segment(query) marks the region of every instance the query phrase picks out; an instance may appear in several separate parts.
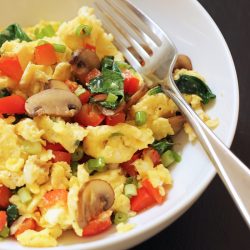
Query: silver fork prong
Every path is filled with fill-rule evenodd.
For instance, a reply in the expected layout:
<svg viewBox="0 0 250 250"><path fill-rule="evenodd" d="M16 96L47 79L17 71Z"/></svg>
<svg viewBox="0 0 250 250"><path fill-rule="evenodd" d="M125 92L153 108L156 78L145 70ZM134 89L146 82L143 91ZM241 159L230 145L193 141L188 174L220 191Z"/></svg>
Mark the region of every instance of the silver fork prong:
<svg viewBox="0 0 250 250"><path fill-rule="evenodd" d="M161 43L157 44L158 41L155 41L144 32L140 29L131 21L129 16L127 12L126 15L120 8L119 4L116 3L118 2L111 0L105 0L109 5L109 6L113 8L115 14L116 11L119 16L117 17L121 20L124 20L126 26L124 27L128 32L132 30L134 32L130 32L130 34L138 41L138 40L142 41L140 43L148 44L146 45L153 51L159 47L157 46ZM136 39L137 37L140 39ZM135 38L134 36L135 34Z"/></svg>
<svg viewBox="0 0 250 250"><path fill-rule="evenodd" d="M127 15L132 19L135 18L135 22L138 26L140 23L140 27L137 27L140 29L147 34L148 34L149 37L160 40L161 42L165 40L166 39L166 35L164 31L150 18L144 13L143 13L133 5L130 1L126 0L115 0L116 4L120 6L120 10Z"/></svg>
<svg viewBox="0 0 250 250"><path fill-rule="evenodd" d="M129 29L129 24L122 18L118 15L115 9L111 8L105 0L99 0L96 4L102 11L111 20L113 24L123 37L125 37L128 42L129 40L129 42L134 49L136 53L140 56L145 63L150 59L150 56L140 44L141 41L137 41L138 38L140 40L135 33L130 27ZM127 28L127 32L123 31Z"/></svg>
<svg viewBox="0 0 250 250"><path fill-rule="evenodd" d="M103 26L104 26L105 30L111 33L115 36L115 42L114 42L117 47L123 54L127 60L136 70L140 71L141 65L138 60L128 49L131 45L120 32L112 22L105 14L100 8L100 7L96 2L95 4L95 8L97 15L101 18Z"/></svg>

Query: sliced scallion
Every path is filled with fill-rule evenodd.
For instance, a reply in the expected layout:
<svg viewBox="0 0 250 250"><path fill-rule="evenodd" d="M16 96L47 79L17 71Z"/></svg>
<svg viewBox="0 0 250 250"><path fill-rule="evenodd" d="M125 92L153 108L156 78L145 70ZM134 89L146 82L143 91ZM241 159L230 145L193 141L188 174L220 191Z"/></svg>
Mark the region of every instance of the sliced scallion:
<svg viewBox="0 0 250 250"><path fill-rule="evenodd" d="M72 155L71 153L72 161L77 161L81 160L84 155L84 152L82 146L79 146L75 151Z"/></svg>
<svg viewBox="0 0 250 250"><path fill-rule="evenodd" d="M78 86L74 93L78 96L79 96L84 93L86 92L86 88L85 90L81 85L78 85Z"/></svg>
<svg viewBox="0 0 250 250"><path fill-rule="evenodd" d="M126 223L128 220L128 214L127 214L123 212L116 212L114 216L114 220L113 221L115 225L119 224L120 223Z"/></svg>
<svg viewBox="0 0 250 250"><path fill-rule="evenodd" d="M131 198L130 197L138 195L137 194L137 190L136 185L131 183L132 184L126 184L124 187L124 193L127 197Z"/></svg>
<svg viewBox="0 0 250 250"><path fill-rule="evenodd" d="M115 103L117 101L118 97L115 95L111 93L109 93L106 99L106 102Z"/></svg>
<svg viewBox="0 0 250 250"><path fill-rule="evenodd" d="M90 36L88 35L90 35L92 31L92 27L88 25L87 25L82 24L78 26L76 30L76 35L80 37Z"/></svg>
<svg viewBox="0 0 250 250"><path fill-rule="evenodd" d="M138 111L137 113L136 111L135 118L135 122L137 126L141 126L145 124L147 120L147 113L144 111Z"/></svg>
<svg viewBox="0 0 250 250"><path fill-rule="evenodd" d="M54 44L52 44L56 52L60 53L64 53L66 50L66 46L65 45L53 43Z"/></svg>
<svg viewBox="0 0 250 250"><path fill-rule="evenodd" d="M92 172L92 171L96 171L100 172L104 170L106 163L105 165L105 161L104 158L100 157L99 158L93 159L88 160L87 165L88 169Z"/></svg>
<svg viewBox="0 0 250 250"><path fill-rule="evenodd" d="M162 154L161 157L162 164L166 167L167 167L173 163L175 162L175 158L172 150L168 150Z"/></svg>
<svg viewBox="0 0 250 250"><path fill-rule="evenodd" d="M10 230L6 225L0 232L0 239L2 237L3 238L7 238L9 236Z"/></svg>

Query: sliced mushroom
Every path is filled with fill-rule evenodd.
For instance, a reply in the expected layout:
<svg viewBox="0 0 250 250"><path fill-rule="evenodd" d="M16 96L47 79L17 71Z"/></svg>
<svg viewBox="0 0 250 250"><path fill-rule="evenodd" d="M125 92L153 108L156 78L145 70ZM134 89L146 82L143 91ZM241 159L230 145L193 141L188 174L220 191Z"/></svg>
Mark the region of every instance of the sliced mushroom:
<svg viewBox="0 0 250 250"><path fill-rule="evenodd" d="M70 59L70 63L72 66L72 70L73 74L80 82L85 83L85 79L87 75L91 70L95 68L99 69L100 67L100 61L97 55L94 51L84 48L83 49L79 49L74 52L71 61Z"/></svg>
<svg viewBox="0 0 250 250"><path fill-rule="evenodd" d="M182 129L184 124L186 121L185 117L181 115L177 116L176 116L168 118L168 120L171 126L174 131L175 135L176 134Z"/></svg>
<svg viewBox="0 0 250 250"><path fill-rule="evenodd" d="M175 65L173 71L175 71L177 69L184 69L191 70L193 69L192 64L192 63L189 57L185 55L180 55L182 54L178 55L178 57Z"/></svg>
<svg viewBox="0 0 250 250"><path fill-rule="evenodd" d="M114 197L115 195L113 189L110 184L103 180L97 179L96 179L88 182L87 182L79 193L78 198L79 198L78 203L78 223L81 228L85 227L88 223L90 221L95 218L101 213L111 208L114 202Z"/></svg>
<svg viewBox="0 0 250 250"><path fill-rule="evenodd" d="M70 91L69 87L63 82L59 80L51 79L51 81L50 79L46 85L45 84L45 89L61 89Z"/></svg>
<svg viewBox="0 0 250 250"><path fill-rule="evenodd" d="M25 109L28 115L32 117L42 115L47 115L65 117L73 117L77 113L78 113L82 106L81 102L77 96L71 92L66 90L58 89L48 89L40 92L32 96L27 99L25 105Z"/></svg>

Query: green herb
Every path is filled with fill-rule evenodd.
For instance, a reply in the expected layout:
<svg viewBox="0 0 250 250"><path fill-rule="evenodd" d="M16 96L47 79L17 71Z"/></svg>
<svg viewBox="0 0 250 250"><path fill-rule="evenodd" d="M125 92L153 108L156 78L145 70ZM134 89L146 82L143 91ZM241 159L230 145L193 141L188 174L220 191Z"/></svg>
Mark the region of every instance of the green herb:
<svg viewBox="0 0 250 250"><path fill-rule="evenodd" d="M13 205L9 205L6 210L7 214L7 220L9 227L19 216L19 212L17 208L17 206L12 204Z"/></svg>
<svg viewBox="0 0 250 250"><path fill-rule="evenodd" d="M87 25L82 24L78 26L75 33L76 33L77 36L82 37L88 36L91 35L92 29L92 27L88 25Z"/></svg>
<svg viewBox="0 0 250 250"><path fill-rule="evenodd" d="M73 175L76 176L77 174L78 166L78 162L76 162L72 161L70 165L71 169Z"/></svg>
<svg viewBox="0 0 250 250"><path fill-rule="evenodd" d="M31 41L31 40L27 35L21 28L19 24L11 24L4 30L0 33L0 47L2 46L4 42L13 40L18 39L21 41Z"/></svg>
<svg viewBox="0 0 250 250"><path fill-rule="evenodd" d="M6 88L2 88L4 89L0 89L0 98L4 97L12 95L11 94L11 92Z"/></svg>
<svg viewBox="0 0 250 250"><path fill-rule="evenodd" d="M137 126L141 126L145 124L147 121L147 113L144 111L137 111L135 114L135 123Z"/></svg>
<svg viewBox="0 0 250 250"><path fill-rule="evenodd" d="M41 39L45 37L53 37L55 35L55 31L53 27L51 26L53 25L48 24L50 25L47 25L40 29L37 28L34 33L36 38L37 39Z"/></svg>
<svg viewBox="0 0 250 250"><path fill-rule="evenodd" d="M52 44L56 52L60 53L64 53L66 50L66 46L61 44L56 44L54 43Z"/></svg>
<svg viewBox="0 0 250 250"><path fill-rule="evenodd" d="M128 214L121 212L115 212L113 219L113 223L116 225L120 223L126 223L128 220Z"/></svg>
<svg viewBox="0 0 250 250"><path fill-rule="evenodd" d="M165 138L164 138L158 141L156 139L151 146L156 150L157 150L160 155L161 155L166 151L172 148L174 144L171 138L169 137Z"/></svg>
<svg viewBox="0 0 250 250"><path fill-rule="evenodd" d="M153 88L148 91L148 95L155 95L159 93L162 93L163 92L161 86L157 86Z"/></svg>
<svg viewBox="0 0 250 250"><path fill-rule="evenodd" d="M88 86L89 90L93 93L98 94L111 94L117 97L117 100L114 102L103 101L97 103L104 107L110 109L116 109L118 105L119 105L124 98L124 87L123 82L124 80L120 70L118 66L114 60L114 57L109 57L107 56L102 60L101 65L101 75L91 80ZM94 99L91 99L92 102L94 102Z"/></svg>
<svg viewBox="0 0 250 250"><path fill-rule="evenodd" d="M198 78L194 76L186 75L181 75L179 79L175 81L175 82L181 93L190 94L195 94L201 97L204 104L206 104L211 100L216 98L216 94L215 96L210 89L203 81Z"/></svg>
<svg viewBox="0 0 250 250"><path fill-rule="evenodd" d="M77 148L73 154L71 154L72 160L73 161L77 161L81 160L84 155L84 152L82 146L81 145L78 147Z"/></svg>

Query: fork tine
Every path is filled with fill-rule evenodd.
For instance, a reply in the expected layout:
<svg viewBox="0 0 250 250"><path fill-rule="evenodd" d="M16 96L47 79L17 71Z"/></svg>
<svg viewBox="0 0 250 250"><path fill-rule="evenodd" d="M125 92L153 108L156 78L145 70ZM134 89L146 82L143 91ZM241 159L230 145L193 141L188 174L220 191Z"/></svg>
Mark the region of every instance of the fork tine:
<svg viewBox="0 0 250 250"><path fill-rule="evenodd" d="M128 47L132 46L130 44L126 39L120 32L112 22L105 14L100 8L99 4L95 3L95 8L97 15L101 18L103 26L104 26L105 30L113 34L115 38L115 40L114 42L117 47L123 54L127 60L131 65L131 66L135 68L135 70L140 71L141 67L141 65L138 61L137 59L128 49Z"/></svg>
<svg viewBox="0 0 250 250"><path fill-rule="evenodd" d="M137 53L144 61L146 63L150 58L150 57L146 50L139 44L144 42L135 34L135 33L132 28L131 29L124 19L119 16L115 10L109 5L108 5L107 1L103 0L99 0L96 4L102 11L105 15L109 17L113 24L120 33L124 37L126 38ZM139 42L137 41L139 38ZM126 32L123 31L126 30Z"/></svg>

